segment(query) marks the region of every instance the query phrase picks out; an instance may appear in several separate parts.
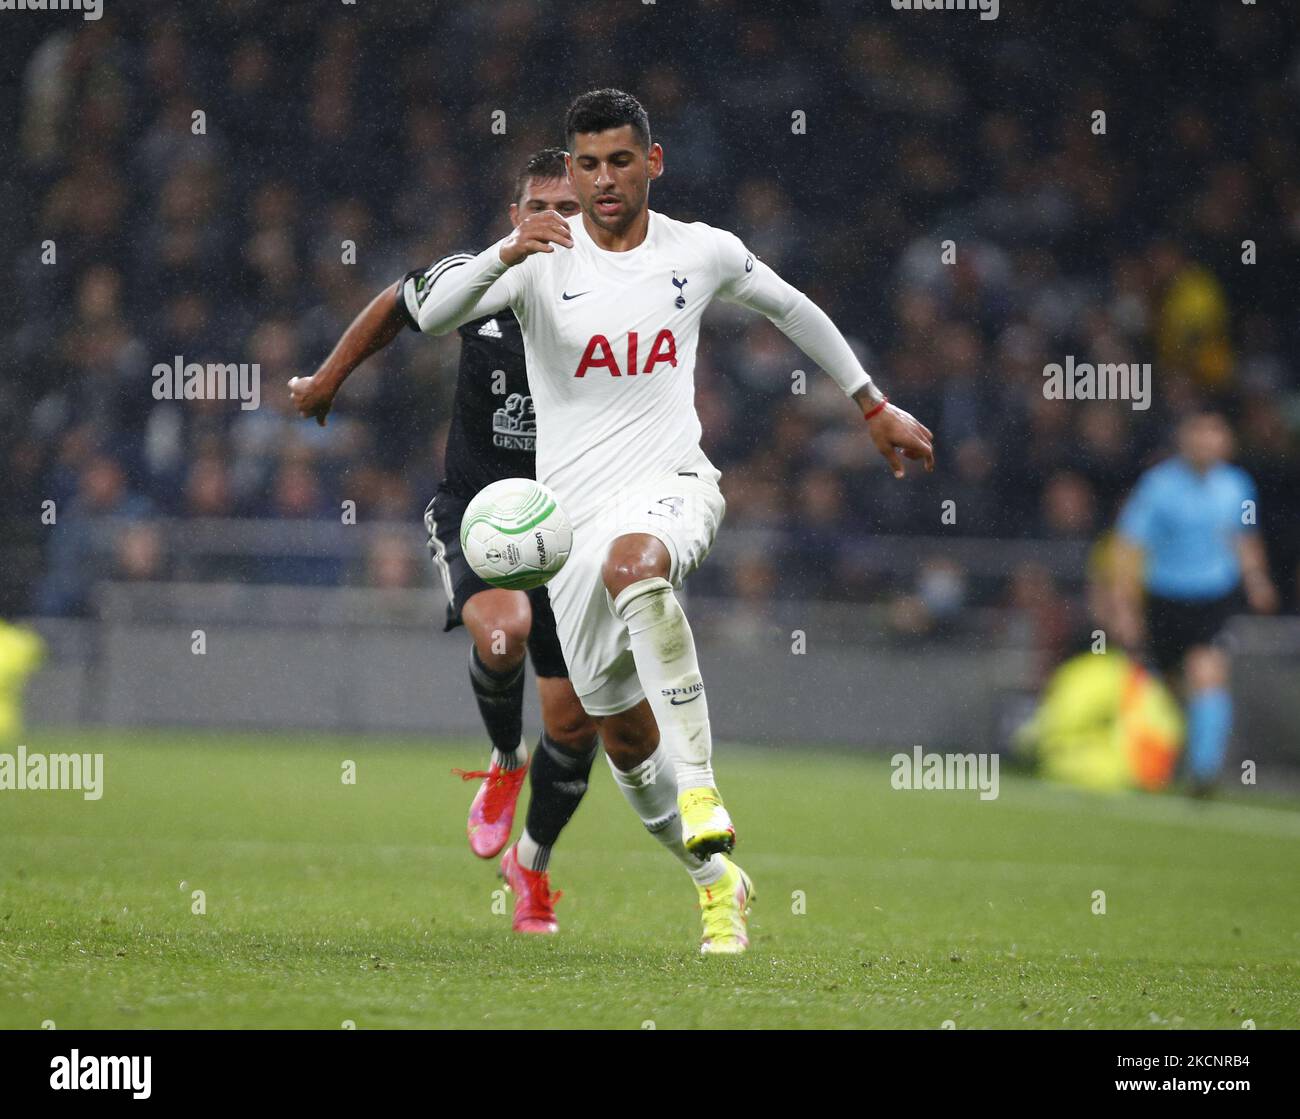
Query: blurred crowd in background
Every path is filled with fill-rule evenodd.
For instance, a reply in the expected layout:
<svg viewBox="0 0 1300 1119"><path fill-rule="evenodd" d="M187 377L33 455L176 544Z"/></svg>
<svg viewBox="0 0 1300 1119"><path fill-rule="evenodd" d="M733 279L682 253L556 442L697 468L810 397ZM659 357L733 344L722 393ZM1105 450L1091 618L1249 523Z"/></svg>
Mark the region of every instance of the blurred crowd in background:
<svg viewBox="0 0 1300 1119"><path fill-rule="evenodd" d="M800 395L791 374L808 363L766 320L720 305L707 318L695 381L707 452L724 473L729 528L769 529L765 545L704 569L714 593L870 601L882 593L970 603L976 594L933 537L1096 540L1140 471L1169 452L1175 418L1207 402L1231 418L1239 462L1254 475L1275 578L1291 612L1300 594L1300 158L1300 55L1293 13L1227 3L1192 12L1171 0L1137 0L1104 17L1093 5L1040 5L987 22L968 12L895 12L888 3L804 3L770 15L740 0L668 5L562 3L290 5L249 0L182 6L147 2L105 5L101 21L27 12L8 47L0 253L10 295L0 308L4 611L84 613L93 578L283 578L287 569L227 562L223 570L186 570L155 519L228 517L339 521L342 500L356 501L359 522L405 522L410 531L380 534L360 562L294 570L292 578L386 586L430 585L418 548L422 510L439 478L459 343L407 334L352 376L326 429L294 415L284 382L314 369L365 302L409 269L503 236L512 177L533 150L558 143L567 101L585 89L612 84L637 94L667 155L652 207L728 229L831 314L890 397L935 430L942 462L935 475L894 482L865 437L857 411L815 370ZM153 399L151 369L178 356L186 362L258 362L262 405ZM1151 363L1152 406L1045 399L1044 365L1074 361ZM885 585L854 567L858 541L885 535L918 537L917 554ZM986 603L1051 602L1057 577L1030 564L977 594ZM107 569L94 561L86 524L101 514L126 518ZM58 507L57 535L38 516L46 499Z"/></svg>

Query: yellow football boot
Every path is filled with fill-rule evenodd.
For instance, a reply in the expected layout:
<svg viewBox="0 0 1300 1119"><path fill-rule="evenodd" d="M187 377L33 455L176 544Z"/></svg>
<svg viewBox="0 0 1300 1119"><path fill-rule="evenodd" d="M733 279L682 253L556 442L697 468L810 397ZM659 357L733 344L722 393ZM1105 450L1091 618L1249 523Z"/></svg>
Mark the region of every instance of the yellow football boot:
<svg viewBox="0 0 1300 1119"><path fill-rule="evenodd" d="M727 854L734 848L736 840L735 830L730 817L722 803L716 789L705 787L682 789L677 796L683 834L683 844L690 853L702 859L714 853Z"/></svg>
<svg viewBox="0 0 1300 1119"><path fill-rule="evenodd" d="M743 952L748 948L747 919L755 893L752 882L742 869L724 856L719 856L726 866L726 873L714 884L698 887L703 928L701 950L702 954L735 954Z"/></svg>

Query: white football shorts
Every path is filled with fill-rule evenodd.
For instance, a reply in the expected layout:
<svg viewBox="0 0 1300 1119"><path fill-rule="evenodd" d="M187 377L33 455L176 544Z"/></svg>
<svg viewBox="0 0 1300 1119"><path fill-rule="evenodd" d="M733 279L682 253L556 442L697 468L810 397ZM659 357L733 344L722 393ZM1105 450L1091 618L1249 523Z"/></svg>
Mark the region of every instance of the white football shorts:
<svg viewBox="0 0 1300 1119"><path fill-rule="evenodd" d="M613 715L630 709L645 697L636 670L625 624L617 617L602 578L602 568L612 542L619 536L638 533L653 535L665 544L671 559L669 581L679 590L685 578L699 567L713 545L727 506L717 484L718 471L706 461L698 467L632 484L617 493L598 513L574 528L573 548L564 567L547 585L571 682L586 711L593 716Z"/></svg>

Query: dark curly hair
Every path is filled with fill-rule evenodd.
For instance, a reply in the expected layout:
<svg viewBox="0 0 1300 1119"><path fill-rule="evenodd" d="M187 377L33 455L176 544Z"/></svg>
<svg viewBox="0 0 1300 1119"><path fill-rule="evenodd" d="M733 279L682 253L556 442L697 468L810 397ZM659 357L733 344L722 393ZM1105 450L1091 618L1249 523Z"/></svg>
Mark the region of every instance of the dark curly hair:
<svg viewBox="0 0 1300 1119"><path fill-rule="evenodd" d="M638 100L630 94L617 89L607 88L587 92L575 98L568 109L565 122L565 141L572 152L575 134L598 132L627 125L631 126L642 148L648 150L651 143L651 136L648 115Z"/></svg>

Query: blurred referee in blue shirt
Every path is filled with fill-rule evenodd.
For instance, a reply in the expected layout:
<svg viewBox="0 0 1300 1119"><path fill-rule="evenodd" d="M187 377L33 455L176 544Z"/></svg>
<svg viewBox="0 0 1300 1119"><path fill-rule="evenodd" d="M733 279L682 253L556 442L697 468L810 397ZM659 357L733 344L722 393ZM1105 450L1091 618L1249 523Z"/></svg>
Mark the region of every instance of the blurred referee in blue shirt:
<svg viewBox="0 0 1300 1119"><path fill-rule="evenodd" d="M1193 793L1204 794L1212 787L1223 764L1232 728L1228 654L1218 639L1227 619L1246 605L1258 612L1273 612L1279 601L1269 575L1266 556L1256 525L1256 490L1250 474L1226 461L1232 452L1232 432L1221 415L1201 412L1184 419L1178 429L1178 454L1143 473L1121 512L1117 525L1116 558L1120 614L1120 639L1134 649L1145 639L1151 660L1172 686L1180 684L1187 711L1186 771Z"/></svg>

